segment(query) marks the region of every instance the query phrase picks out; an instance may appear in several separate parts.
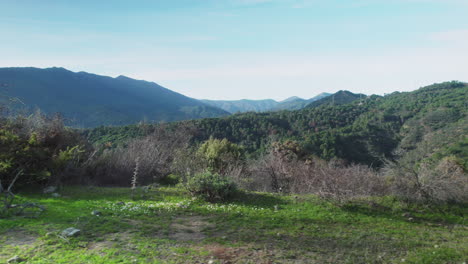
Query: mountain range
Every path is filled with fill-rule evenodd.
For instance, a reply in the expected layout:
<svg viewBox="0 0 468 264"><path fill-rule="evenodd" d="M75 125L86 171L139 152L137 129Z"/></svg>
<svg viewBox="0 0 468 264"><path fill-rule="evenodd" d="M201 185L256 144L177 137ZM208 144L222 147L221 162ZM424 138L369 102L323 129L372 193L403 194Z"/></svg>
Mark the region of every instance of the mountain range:
<svg viewBox="0 0 468 264"><path fill-rule="evenodd" d="M312 108L321 106L326 105L340 105L347 104L360 99L361 100L365 99L368 95L360 94L355 94L349 91L341 90L329 96L323 97L320 99L309 103L305 106L302 108Z"/></svg>
<svg viewBox="0 0 468 264"><path fill-rule="evenodd" d="M255 112L277 111L282 110L297 110L301 109L305 107L312 102L314 102L323 98L332 95L329 93L322 93L310 99L305 99L294 96L282 101L276 101L272 99L258 100L250 100L246 99L240 100L205 100L200 100L205 103L222 109L230 113Z"/></svg>
<svg viewBox="0 0 468 264"><path fill-rule="evenodd" d="M63 68L49 68L43 69L27 67L23 68L0 68L0 98L14 98L21 103L9 104L13 112L30 113L36 109L48 114L60 113L65 119L65 123L70 126L79 127L114 126L132 124L142 121L151 122L166 122L195 119L227 116L234 113L245 112L267 112L283 110L297 110L309 107L315 107L325 104L341 104L350 102L366 96L345 91L341 91L335 94L323 93L309 99L305 99L294 96L282 101L276 101L271 99L259 100L239 100L233 101L199 100L185 96L161 86L156 83L133 79L125 76L111 77L98 75L85 72L73 72Z"/></svg>
<svg viewBox="0 0 468 264"><path fill-rule="evenodd" d="M26 108L28 112L37 108L48 114L60 113L66 118L66 124L78 127L93 127L103 125L122 125L134 123L144 120L151 122L170 121L225 116L230 114L226 111L203 103L197 100L172 91L152 82L137 80L122 76L114 78L82 72L74 72L61 68L49 68L45 69L31 68L0 68L0 91L5 95L19 99L23 104L14 104L13 109Z"/></svg>

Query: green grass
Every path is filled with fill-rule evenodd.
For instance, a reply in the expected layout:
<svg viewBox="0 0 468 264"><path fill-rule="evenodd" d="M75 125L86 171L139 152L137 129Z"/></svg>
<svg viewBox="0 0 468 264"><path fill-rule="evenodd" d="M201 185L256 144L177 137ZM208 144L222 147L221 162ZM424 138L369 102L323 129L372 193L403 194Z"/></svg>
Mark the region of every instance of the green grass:
<svg viewBox="0 0 468 264"><path fill-rule="evenodd" d="M32 192L20 193L20 199L31 201L44 205L48 209L38 218L13 217L0 220L0 263L16 255L26 259L28 263L197 263L296 263L462 263L468 259L468 231L465 218L467 211L466 206L428 206L407 204L390 197L378 198L356 201L340 207L312 196L284 196L261 193L243 193L229 203L213 204L191 198L183 190L175 188L159 188L146 194L146 198L134 201L130 199L130 190L121 188L102 188L68 187L60 192L62 197L53 199L49 195ZM83 230L79 236L71 238L62 238L59 233L67 227L75 227ZM101 210L102 216L92 216L92 210Z"/></svg>

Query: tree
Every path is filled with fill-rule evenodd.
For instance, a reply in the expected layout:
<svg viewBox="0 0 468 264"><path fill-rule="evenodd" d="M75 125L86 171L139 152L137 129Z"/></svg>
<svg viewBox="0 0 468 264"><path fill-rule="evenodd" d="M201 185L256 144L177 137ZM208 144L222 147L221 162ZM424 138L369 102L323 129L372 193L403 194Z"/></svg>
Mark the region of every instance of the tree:
<svg viewBox="0 0 468 264"><path fill-rule="evenodd" d="M244 152L243 148L238 145L231 142L226 139L215 139L211 137L211 138L203 143L198 150L198 154L207 160L208 164L210 170L222 174L224 174L229 166L231 164L242 160L244 156Z"/></svg>

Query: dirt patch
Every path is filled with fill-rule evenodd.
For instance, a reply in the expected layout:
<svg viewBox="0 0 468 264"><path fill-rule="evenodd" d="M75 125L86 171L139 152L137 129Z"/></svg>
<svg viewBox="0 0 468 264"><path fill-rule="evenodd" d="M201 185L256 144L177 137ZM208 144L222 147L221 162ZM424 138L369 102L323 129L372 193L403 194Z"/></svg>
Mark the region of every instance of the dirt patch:
<svg viewBox="0 0 468 264"><path fill-rule="evenodd" d="M226 247L222 245L216 244L210 244L203 247L203 249L207 250L210 254L212 258L217 260L221 263L225 264L238 263L278 263L275 259L275 254L274 250L253 248L248 246L242 247Z"/></svg>
<svg viewBox="0 0 468 264"><path fill-rule="evenodd" d="M214 225L208 222L208 218L199 216L186 216L184 217L180 217L176 218L170 226L171 234L168 236L172 239L180 241L200 241L206 238L206 236L202 231L213 226Z"/></svg>
<svg viewBox="0 0 468 264"><path fill-rule="evenodd" d="M100 241L98 242L90 242L88 245L88 250L100 251L104 251L105 250L113 247L114 246L114 242L110 241Z"/></svg>
<svg viewBox="0 0 468 264"><path fill-rule="evenodd" d="M5 240L4 244L6 245L15 246L25 246L30 245L36 242L38 237L24 230L10 230L3 234L2 236L4 236L6 240Z"/></svg>
<svg viewBox="0 0 468 264"><path fill-rule="evenodd" d="M115 233L104 235L104 236L102 241L97 241L89 242L87 246L87 249L92 251L101 252L101 256L105 250L108 249L112 248L119 245L126 245L127 248L131 248L134 246L131 242L133 235L131 232L127 231L123 232Z"/></svg>
<svg viewBox="0 0 468 264"><path fill-rule="evenodd" d="M137 227L145 224L144 222L140 220L130 219L127 219L123 220L123 221L135 227Z"/></svg>

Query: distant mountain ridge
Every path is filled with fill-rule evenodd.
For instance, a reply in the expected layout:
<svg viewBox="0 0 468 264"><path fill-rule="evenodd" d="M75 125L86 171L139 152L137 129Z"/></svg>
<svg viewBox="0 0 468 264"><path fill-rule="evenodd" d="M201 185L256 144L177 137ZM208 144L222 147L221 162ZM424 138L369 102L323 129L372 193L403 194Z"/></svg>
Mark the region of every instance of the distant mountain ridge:
<svg viewBox="0 0 468 264"><path fill-rule="evenodd" d="M250 100L246 99L229 101L230 100L209 100L203 99L202 102L210 105L216 107L220 108L230 113L245 112L251 112L249 111L257 112L261 112L270 110L278 104L278 102L272 99L258 100Z"/></svg>
<svg viewBox="0 0 468 264"><path fill-rule="evenodd" d="M66 119L68 125L83 127L91 127L103 125L122 125L136 123L143 120L151 122L170 121L226 116L228 112L201 102L170 90L152 82L143 81L121 76L115 78L83 72L73 72L63 68L49 68L43 69L28 67L30 68L0 68L0 88L5 95L20 99L29 110L37 108L49 114L60 112Z"/></svg>
<svg viewBox="0 0 468 264"><path fill-rule="evenodd" d="M278 105L274 108L272 109L273 111L284 110L299 110L304 108L311 103L320 100L329 96L333 94L330 93L322 93L310 99L304 99L297 97L291 97L283 101Z"/></svg>
<svg viewBox="0 0 468 264"><path fill-rule="evenodd" d="M0 68L0 95L5 95L19 99L23 104L14 105L14 109L30 112L38 108L47 114L60 113L65 117L67 126L88 127L115 125L125 125L145 121L150 122L175 121L226 116L234 113L251 112L266 112L286 110L296 110L330 104L345 104L367 96L362 94L354 94L348 91L340 91L334 94L322 93L310 99L305 99L295 96L290 97L282 101L276 101L272 99L258 100L196 100L170 90L152 82L137 80L121 75L115 78L83 72L73 72L63 68L50 68L42 69L30 67L24 68Z"/></svg>
<svg viewBox="0 0 468 264"><path fill-rule="evenodd" d="M310 103L306 106L306 108L310 108L315 107L326 105L340 105L347 104L360 99L364 99L368 96L364 94L355 94L349 91L343 90L341 90L331 95L320 99Z"/></svg>
<svg viewBox="0 0 468 264"><path fill-rule="evenodd" d="M232 113L255 112L277 111L282 110L297 110L301 109L305 107L310 103L331 95L330 93L322 93L310 99L305 99L295 96L290 97L282 101L276 101L272 99L256 100L250 100L246 99L240 100L209 100L203 99L202 102L210 105L216 107L220 108L228 112Z"/></svg>

